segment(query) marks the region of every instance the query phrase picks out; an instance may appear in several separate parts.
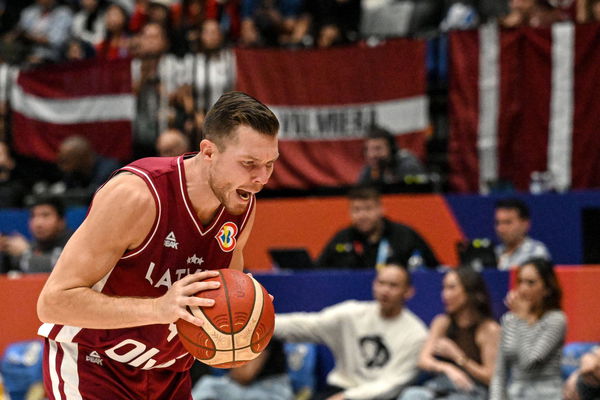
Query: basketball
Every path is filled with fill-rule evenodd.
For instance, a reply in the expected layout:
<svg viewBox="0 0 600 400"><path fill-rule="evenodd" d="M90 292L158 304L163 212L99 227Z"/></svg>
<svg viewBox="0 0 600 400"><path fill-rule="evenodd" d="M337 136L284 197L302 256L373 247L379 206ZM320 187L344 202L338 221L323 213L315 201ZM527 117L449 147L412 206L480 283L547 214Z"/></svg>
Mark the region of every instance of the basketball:
<svg viewBox="0 0 600 400"><path fill-rule="evenodd" d="M204 363L219 368L229 368L238 367L257 357L267 346L272 336L274 328L274 309L272 301L265 288L253 278L242 272L231 269L221 269L217 277L210 278L205 281L219 281L222 285L217 289L200 292L196 296L214 299L215 303L213 307L188 307L188 311L205 322L199 327L181 319L176 322L178 333L181 341L184 346L195 358Z"/></svg>

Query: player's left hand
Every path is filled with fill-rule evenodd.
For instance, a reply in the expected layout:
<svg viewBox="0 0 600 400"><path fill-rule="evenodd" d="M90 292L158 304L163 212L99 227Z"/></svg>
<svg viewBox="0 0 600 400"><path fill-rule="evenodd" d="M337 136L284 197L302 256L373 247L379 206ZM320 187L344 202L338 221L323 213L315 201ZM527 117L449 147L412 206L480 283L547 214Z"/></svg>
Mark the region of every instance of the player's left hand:
<svg viewBox="0 0 600 400"><path fill-rule="evenodd" d="M195 325L202 326L202 320L196 317L186 310L188 306L209 307L214 306L214 300L196 296L197 293L204 291L217 289L221 284L217 281L205 281L206 279L218 276L218 271L211 270L207 270L189 275L175 282L164 295L158 298L154 299L154 310L156 317L158 323L166 324L175 322L179 319L183 319Z"/></svg>

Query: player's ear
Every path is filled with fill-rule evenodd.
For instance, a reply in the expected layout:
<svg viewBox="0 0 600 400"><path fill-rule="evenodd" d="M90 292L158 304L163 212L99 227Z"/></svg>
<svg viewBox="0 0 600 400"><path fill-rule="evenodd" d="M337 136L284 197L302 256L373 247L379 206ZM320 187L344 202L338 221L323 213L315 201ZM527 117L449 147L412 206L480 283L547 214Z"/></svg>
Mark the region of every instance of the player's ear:
<svg viewBox="0 0 600 400"><path fill-rule="evenodd" d="M207 139L203 139L200 143L200 154L201 152L203 158L206 159L211 159L213 156L217 148L215 143Z"/></svg>

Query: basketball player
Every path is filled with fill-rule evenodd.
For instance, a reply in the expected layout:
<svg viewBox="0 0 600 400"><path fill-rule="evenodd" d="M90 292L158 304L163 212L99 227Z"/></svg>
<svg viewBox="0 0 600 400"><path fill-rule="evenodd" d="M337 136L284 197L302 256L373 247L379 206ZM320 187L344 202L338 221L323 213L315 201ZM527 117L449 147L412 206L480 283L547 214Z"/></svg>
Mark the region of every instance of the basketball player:
<svg viewBox="0 0 600 400"><path fill-rule="evenodd" d="M267 183L278 155L277 133L280 125L273 113L260 102L240 92L231 92L222 96L206 116L199 153L185 156L141 159L119 170L97 193L86 218L64 249L38 300L38 316L44 323L38 333L45 337L44 380L49 399L190 399L191 384L188 371L194 360L180 344L174 322L181 318L199 326L201 322L186 310L187 306L211 307L213 300L195 297L195 293L217 288L219 283L199 281L218 274L215 269L231 267L242 270L243 264L242 251L250 233L254 218L255 194Z"/></svg>

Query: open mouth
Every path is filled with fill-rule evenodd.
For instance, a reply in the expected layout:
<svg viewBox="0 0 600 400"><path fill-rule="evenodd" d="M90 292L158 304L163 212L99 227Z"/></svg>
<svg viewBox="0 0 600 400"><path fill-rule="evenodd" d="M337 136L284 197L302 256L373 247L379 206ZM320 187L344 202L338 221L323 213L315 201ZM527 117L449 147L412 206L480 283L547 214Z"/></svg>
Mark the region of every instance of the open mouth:
<svg viewBox="0 0 600 400"><path fill-rule="evenodd" d="M250 199L251 193L247 191L239 189L236 190L236 191L238 195L243 201L247 201Z"/></svg>

